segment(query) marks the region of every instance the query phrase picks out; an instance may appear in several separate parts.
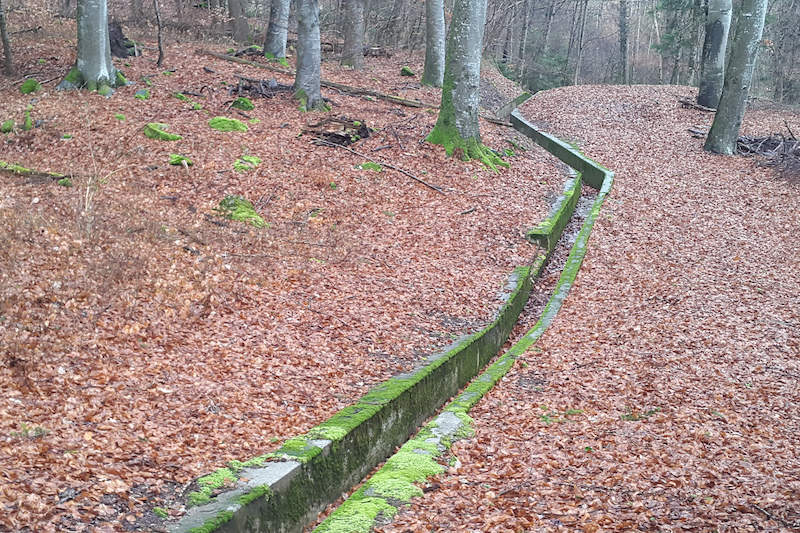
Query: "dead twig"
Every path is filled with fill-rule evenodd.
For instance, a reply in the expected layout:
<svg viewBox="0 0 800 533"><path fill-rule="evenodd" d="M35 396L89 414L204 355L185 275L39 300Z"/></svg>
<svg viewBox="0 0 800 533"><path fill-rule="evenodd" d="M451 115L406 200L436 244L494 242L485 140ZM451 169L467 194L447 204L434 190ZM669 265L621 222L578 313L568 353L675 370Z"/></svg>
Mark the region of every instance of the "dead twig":
<svg viewBox="0 0 800 533"><path fill-rule="evenodd" d="M387 163L376 160L365 154L356 151L347 147L321 139L317 139L316 142L325 145L340 148L345 150L379 165L389 168L401 173L441 194L446 194L442 188L436 185L431 184L412 174L411 173L400 168Z"/></svg>
<svg viewBox="0 0 800 533"><path fill-rule="evenodd" d="M790 135L793 140L798 140L797 138L791 129L789 125L787 120L784 120L784 123L786 128Z"/></svg>
<svg viewBox="0 0 800 533"><path fill-rule="evenodd" d="M709 112L713 113L716 112L716 109L703 106L691 101L684 99L678 99L679 102L683 107L696 109L705 112Z"/></svg>
<svg viewBox="0 0 800 533"><path fill-rule="evenodd" d="M458 213L460 215L464 215L469 214L475 211L476 211L476 207L472 207L472 208L467 209Z"/></svg>
<svg viewBox="0 0 800 533"><path fill-rule="evenodd" d="M796 523L791 523L778 516L772 514L763 508L755 504L751 504L753 508L754 508L764 514L767 518L771 520L779 523L788 528L793 529L798 529L800 526L800 524Z"/></svg>

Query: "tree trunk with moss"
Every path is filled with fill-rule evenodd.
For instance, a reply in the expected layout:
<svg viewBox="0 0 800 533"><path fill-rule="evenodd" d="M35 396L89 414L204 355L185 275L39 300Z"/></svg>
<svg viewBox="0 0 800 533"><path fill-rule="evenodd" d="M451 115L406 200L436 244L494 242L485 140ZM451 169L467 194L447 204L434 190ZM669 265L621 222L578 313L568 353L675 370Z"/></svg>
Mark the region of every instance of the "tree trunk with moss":
<svg viewBox="0 0 800 533"><path fill-rule="evenodd" d="M84 87L105 95L111 94L113 88L124 84L125 80L121 73L114 67L111 57L106 0L78 0L77 19L77 34L78 40L76 64L59 85L57 89L75 89Z"/></svg>
<svg viewBox="0 0 800 533"><path fill-rule="evenodd" d="M286 58L286 48L288 32L290 9L290 0L272 0L270 8L270 13L269 22L264 44L264 52L268 57L281 58Z"/></svg>
<svg viewBox="0 0 800 533"><path fill-rule="evenodd" d="M421 81L423 85L442 87L445 67L445 31L444 0L426 0L426 50L423 77Z"/></svg>
<svg viewBox="0 0 800 533"><path fill-rule="evenodd" d="M14 70L11 46L10 43L7 30L4 8L2 0L0 0L0 38L2 41L4 57L5 57L4 67L4 71L6 75L10 76L14 74Z"/></svg>
<svg viewBox="0 0 800 533"><path fill-rule="evenodd" d="M444 146L447 154L451 155L458 150L464 159L479 159L495 171L497 164L506 165L499 157L481 143L478 120L480 72L483 35L486 11L486 0L455 0L452 19L447 44L441 104L437 123L427 138L428 142Z"/></svg>
<svg viewBox="0 0 800 533"><path fill-rule="evenodd" d="M296 9L298 24L298 40L296 76L294 84L295 98L299 100L301 109L306 110L322 110L326 108L320 92L320 81L321 77L320 70L321 57L320 42L319 9L318 0L297 0Z"/></svg>
<svg viewBox="0 0 800 533"><path fill-rule="evenodd" d="M702 51L700 83L697 101L700 105L712 108L716 108L719 102L723 86L727 45L732 13L732 0L709 0L707 9L704 41Z"/></svg>
<svg viewBox="0 0 800 533"><path fill-rule="evenodd" d="M365 0L344 0L345 6L345 19L346 25L344 45L341 61L342 65L350 66L357 70L363 70L363 43L365 27Z"/></svg>
<svg viewBox="0 0 800 533"><path fill-rule="evenodd" d="M736 153L736 143L746 107L746 102L761 41L767 8L767 0L743 0L737 19L731 54L728 62L723 89L715 117L704 146L705 150L715 153L730 155Z"/></svg>

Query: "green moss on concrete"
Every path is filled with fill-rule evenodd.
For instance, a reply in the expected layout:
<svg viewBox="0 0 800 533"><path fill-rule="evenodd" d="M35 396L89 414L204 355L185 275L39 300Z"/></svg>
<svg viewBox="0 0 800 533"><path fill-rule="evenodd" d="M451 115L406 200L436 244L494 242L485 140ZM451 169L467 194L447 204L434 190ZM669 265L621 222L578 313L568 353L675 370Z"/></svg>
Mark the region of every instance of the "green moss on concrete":
<svg viewBox="0 0 800 533"><path fill-rule="evenodd" d="M262 485L257 487L256 487L249 492L239 497L238 502L240 505L245 506L259 498L266 497L267 499L272 496L272 491L268 485Z"/></svg>
<svg viewBox="0 0 800 533"><path fill-rule="evenodd" d="M200 527L191 528L188 533L213 533L226 523L233 519L233 511L222 511L213 518L208 520Z"/></svg>
<svg viewBox="0 0 800 533"><path fill-rule="evenodd" d="M244 155L235 161L234 166L234 170L237 172L245 172L254 169L258 167L262 160L256 156Z"/></svg>
<svg viewBox="0 0 800 533"><path fill-rule="evenodd" d="M538 244L544 248L549 252L556 246L564 228L569 221L580 197L581 186L582 182L581 176L579 173L575 178L571 178L565 183L564 192L556 201L547 217L535 228L526 232L526 238L532 242Z"/></svg>
<svg viewBox="0 0 800 533"><path fill-rule="evenodd" d="M239 109L245 111L253 110L255 107L251 100L246 97L239 97L230 105L234 108Z"/></svg>
<svg viewBox="0 0 800 533"><path fill-rule="evenodd" d="M423 492L420 487L400 477L397 477L391 473L386 473L382 474L377 474L370 479L369 486L367 493L394 502L409 502L412 498L422 496Z"/></svg>
<svg viewBox="0 0 800 533"><path fill-rule="evenodd" d="M263 228L269 226L260 215L256 212L252 203L241 196L235 195L229 195L224 198L215 209L228 219L245 222L257 228Z"/></svg>
<svg viewBox="0 0 800 533"><path fill-rule="evenodd" d="M231 483L236 481L237 477L229 468L221 468L209 475L202 477L197 480L199 487L198 491L191 492L188 496L189 504L193 506L200 505L208 502L211 498L211 494L217 489L222 487L227 483Z"/></svg>
<svg viewBox="0 0 800 533"><path fill-rule="evenodd" d="M192 160L184 156L177 154L171 153L169 157L170 157L169 162L170 165L181 165L192 166L193 164Z"/></svg>
<svg viewBox="0 0 800 533"><path fill-rule="evenodd" d="M149 123L144 128L144 135L148 138L165 141L174 141L183 139L180 135L169 133L166 131L169 126L163 123Z"/></svg>
<svg viewBox="0 0 800 533"><path fill-rule="evenodd" d="M334 441L340 440L349 432L345 428L325 423L323 423L309 431L309 437L315 439L324 439Z"/></svg>
<svg viewBox="0 0 800 533"><path fill-rule="evenodd" d="M14 125L14 121L10 119L5 121L0 124L0 133L9 133L13 131Z"/></svg>
<svg viewBox="0 0 800 533"><path fill-rule="evenodd" d="M237 119L222 117L218 117L211 118L208 122L209 127L218 131L225 132L241 131L244 132L248 131L247 125Z"/></svg>
<svg viewBox="0 0 800 533"><path fill-rule="evenodd" d="M337 511L337 520L331 520L331 517L324 521L315 531L319 533L369 533L376 519L381 515L391 518L395 516L397 509L382 498L366 497L362 496L354 499L348 499Z"/></svg>
<svg viewBox="0 0 800 533"><path fill-rule="evenodd" d="M19 89L22 94L29 94L33 93L37 91L41 88L41 84L37 80L33 78L27 78L21 85Z"/></svg>

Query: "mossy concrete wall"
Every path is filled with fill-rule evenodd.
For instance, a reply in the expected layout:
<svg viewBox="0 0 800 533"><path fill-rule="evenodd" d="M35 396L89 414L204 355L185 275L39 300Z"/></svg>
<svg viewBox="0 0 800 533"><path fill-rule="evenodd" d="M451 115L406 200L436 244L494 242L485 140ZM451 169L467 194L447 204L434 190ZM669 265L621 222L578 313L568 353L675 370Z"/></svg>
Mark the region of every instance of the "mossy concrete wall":
<svg viewBox="0 0 800 533"><path fill-rule="evenodd" d="M581 175L577 174L565 183L564 191L552 207L547 217L537 227L530 230L526 233L526 238L530 241L540 245L550 254L557 244L564 229L571 218L580 197L582 181Z"/></svg>
<svg viewBox="0 0 800 533"><path fill-rule="evenodd" d="M219 495L207 504L192 508L180 522L170 526L170 531L204 533L219 532L298 532L330 503L349 490L407 439L420 425L472 378L496 355L508 337L530 293L532 281L531 267L520 267L514 271L505 290L506 302L493 322L482 330L459 341L449 348L431 357L425 365L408 374L397 376L378 386L353 405L344 409L303 436L292 439L274 453L239 464L248 467L238 473L238 486ZM590 185L601 187L608 173L569 145L551 136L541 133L515 112L511 116L519 123L516 127L570 166L594 177ZM569 218L579 197L581 180L579 176L567 182L565 196L537 234L544 238L547 255L552 250ZM537 275L548 256L537 256L533 273ZM579 263L572 265L573 277Z"/></svg>
<svg viewBox="0 0 800 533"><path fill-rule="evenodd" d="M420 463L438 467L434 459L451 446L453 441L472 435L472 423L468 412L510 369L517 358L525 353L543 334L555 318L574 283L585 255L591 231L613 182L613 173L604 169L582 154L576 153L584 162L583 168L594 165L604 174L600 189L572 247L557 284L537 323L504 354L475 379L430 422L357 491L353 494L316 529L314 533L366 533L372 530L376 520L386 521L391 519L400 507L423 492L414 484L433 474L418 469L398 468L395 463L403 461L402 456L415 458L412 468ZM580 193L580 177L566 182L564 195L551 214L539 227L546 242L557 242L570 216L563 217L567 210L571 215ZM546 260L544 255L533 265L533 271L537 276ZM528 125L530 130L539 133L533 126ZM382 489L390 486L394 491ZM552 249L548 243L548 251Z"/></svg>
<svg viewBox="0 0 800 533"><path fill-rule="evenodd" d="M600 190L609 171L583 155L578 149L550 134L543 132L524 119L518 109L511 112L510 120L513 127L534 141L569 166L581 173L584 182L596 189Z"/></svg>
<svg viewBox="0 0 800 533"><path fill-rule="evenodd" d="M397 446L402 445L418 427L475 375L499 350L505 342L528 298L531 288L530 267L520 267L514 271L505 290L506 302L493 322L482 330L459 341L449 348L430 357L426 365L410 373L394 377L371 391L355 404L344 409L306 435L289 441L271 457L289 460L293 467L282 476L269 482L272 492L242 505L242 497L255 487L247 483L217 497L214 501L191 510L180 523L172 527L172 531L269 532L299 531L323 509L364 477L372 468L391 454ZM273 468L273 461L260 468L245 470L241 477L250 480Z"/></svg>

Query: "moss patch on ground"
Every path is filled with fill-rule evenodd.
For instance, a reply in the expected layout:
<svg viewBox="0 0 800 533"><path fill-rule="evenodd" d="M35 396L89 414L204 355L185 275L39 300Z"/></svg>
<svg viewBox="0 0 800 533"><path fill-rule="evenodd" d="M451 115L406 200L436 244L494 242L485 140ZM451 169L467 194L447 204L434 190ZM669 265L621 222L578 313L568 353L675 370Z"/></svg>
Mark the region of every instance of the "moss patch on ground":
<svg viewBox="0 0 800 533"><path fill-rule="evenodd" d="M254 110L255 106L249 98L245 97L238 97L231 105L231 107L245 111Z"/></svg>
<svg viewBox="0 0 800 533"><path fill-rule="evenodd" d="M256 212L252 203L241 196L235 195L229 195L224 198L215 209L227 219L245 222L257 228L262 228L269 226L260 215Z"/></svg>
<svg viewBox="0 0 800 533"><path fill-rule="evenodd" d="M144 128L144 135L149 138L158 140L169 141L174 141L183 139L180 135L169 133L166 131L169 126L163 123L148 123Z"/></svg>
<svg viewBox="0 0 800 533"><path fill-rule="evenodd" d="M177 154L171 153L169 161L170 165L179 165L192 166L193 164L192 160L184 156Z"/></svg>
<svg viewBox="0 0 800 533"><path fill-rule="evenodd" d="M21 85L19 89L22 94L29 94L33 93L37 91L41 88L41 84L37 80L33 78L27 78Z"/></svg>
<svg viewBox="0 0 800 533"><path fill-rule="evenodd" d="M13 131L14 125L14 121L10 119L5 121L0 124L0 133L9 133Z"/></svg>
<svg viewBox="0 0 800 533"><path fill-rule="evenodd" d="M248 131L248 126L244 123L236 119L218 116L211 119L208 122L209 127L218 131L225 132L240 131L244 132Z"/></svg>
<svg viewBox="0 0 800 533"><path fill-rule="evenodd" d="M235 161L234 166L234 170L237 172L245 172L254 169L258 167L262 160L256 156L244 155Z"/></svg>

